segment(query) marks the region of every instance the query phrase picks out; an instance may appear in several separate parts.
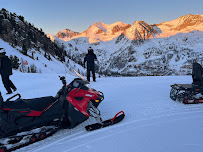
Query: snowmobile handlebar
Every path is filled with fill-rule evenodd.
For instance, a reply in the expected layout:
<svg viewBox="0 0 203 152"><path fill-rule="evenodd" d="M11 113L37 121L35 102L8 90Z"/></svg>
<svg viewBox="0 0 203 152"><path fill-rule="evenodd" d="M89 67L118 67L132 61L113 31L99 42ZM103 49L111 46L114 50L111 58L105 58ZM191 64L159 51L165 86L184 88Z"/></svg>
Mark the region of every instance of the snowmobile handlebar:
<svg viewBox="0 0 203 152"><path fill-rule="evenodd" d="M61 96L59 95L65 94L67 90L66 81L64 76L59 76L60 80L61 80L63 85L62 88L58 91L56 96L55 97L55 98L59 98Z"/></svg>
<svg viewBox="0 0 203 152"><path fill-rule="evenodd" d="M66 81L64 76L60 77L62 76L59 76L60 80L61 80L63 85L65 86L66 85Z"/></svg>
<svg viewBox="0 0 203 152"><path fill-rule="evenodd" d="M6 102L8 102L15 97L17 96L19 97L15 100L17 100L21 98L21 96L18 92L18 94L16 94L13 96L7 99Z"/></svg>

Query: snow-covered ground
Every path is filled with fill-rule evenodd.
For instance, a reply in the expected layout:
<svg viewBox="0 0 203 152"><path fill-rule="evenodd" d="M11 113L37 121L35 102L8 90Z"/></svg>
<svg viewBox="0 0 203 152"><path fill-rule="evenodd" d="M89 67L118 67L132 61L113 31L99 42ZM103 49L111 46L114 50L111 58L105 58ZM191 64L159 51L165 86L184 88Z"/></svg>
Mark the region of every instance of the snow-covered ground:
<svg viewBox="0 0 203 152"><path fill-rule="evenodd" d="M84 73L85 69L80 65L71 60L66 57L65 58L66 62L65 60L66 65L57 59L56 55L54 58L51 54L50 56L51 60L49 61L44 55L45 53L41 48L40 51L37 51L33 49L32 50L28 50L28 56L22 54L21 52L22 48L18 47L14 48L8 43L0 39L0 46L5 49L6 53L7 56L10 57L10 55L15 56L17 56L19 60L20 66L18 69L19 72L20 70L20 69L26 73L28 72L28 66L31 70L31 65L35 65L36 67L36 73L44 73L48 74L65 73L69 72L70 73L74 73L72 69L72 67L73 67L83 73ZM28 65L24 65L24 62L27 61ZM31 58L32 54L33 52L33 58ZM25 70L22 70L23 69Z"/></svg>
<svg viewBox="0 0 203 152"><path fill-rule="evenodd" d="M22 148L15 152L19 152L73 152L155 152L203 152L203 146L202 142L203 138L203 104L186 105L172 101L169 97L170 85L176 83L191 83L192 79L191 76L164 76L162 77L129 77L107 78L97 78L97 82L91 83L92 88L104 92L105 97L104 101L100 104L99 108L104 119L112 118L116 113L122 110L125 112L126 116L123 121L115 125L91 132L87 132L84 127L88 124L95 122L92 118L73 129L67 129L59 131L52 136L44 140ZM62 85L57 74L30 74L14 73L11 78L21 94L23 98L39 97L42 96L55 95ZM0 83L0 89L4 97L6 92L1 82ZM74 77L67 75L67 82L71 81Z"/></svg>

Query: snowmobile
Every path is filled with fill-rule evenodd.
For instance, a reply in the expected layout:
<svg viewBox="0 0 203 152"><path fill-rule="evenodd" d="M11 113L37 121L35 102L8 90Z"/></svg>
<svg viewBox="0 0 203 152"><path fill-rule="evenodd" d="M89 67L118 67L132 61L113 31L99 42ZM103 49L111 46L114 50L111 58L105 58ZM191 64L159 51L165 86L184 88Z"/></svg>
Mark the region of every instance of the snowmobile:
<svg viewBox="0 0 203 152"><path fill-rule="evenodd" d="M51 96L38 98L28 99L22 99L20 94L16 94L5 101L4 102L0 92L0 152L11 151L21 147L35 142L43 139L53 134L60 129L67 128L73 128L86 120L90 117L94 117L99 123L92 124L85 127L87 131L91 131L111 125L115 124L119 122L123 119L125 115L123 111L116 114L114 118L104 121L102 120L98 106L104 99L103 93L94 89L90 88L89 82L84 79L79 78L75 78L69 85L66 85L65 77L59 77L63 84L63 87L58 91L55 97Z"/></svg>
<svg viewBox="0 0 203 152"><path fill-rule="evenodd" d="M185 104L192 104L203 103L203 79L202 75L203 73L203 69L201 65L197 63L193 63L193 70L192 74L193 82L192 84L177 84L171 85L170 98L175 101L177 100L178 101Z"/></svg>

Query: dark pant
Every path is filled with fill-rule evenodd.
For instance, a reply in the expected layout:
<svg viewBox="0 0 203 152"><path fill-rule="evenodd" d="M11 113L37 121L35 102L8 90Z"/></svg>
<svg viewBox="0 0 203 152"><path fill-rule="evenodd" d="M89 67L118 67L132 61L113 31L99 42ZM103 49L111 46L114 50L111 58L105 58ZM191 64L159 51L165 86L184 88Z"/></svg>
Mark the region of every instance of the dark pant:
<svg viewBox="0 0 203 152"><path fill-rule="evenodd" d="M90 70L92 73L93 77L93 81L96 81L95 72L94 68L88 68L87 71L87 80L90 81Z"/></svg>
<svg viewBox="0 0 203 152"><path fill-rule="evenodd" d="M1 75L4 86L8 93L12 93L11 87L13 90L16 90L16 87L15 86L9 78L9 75L4 76L6 75Z"/></svg>

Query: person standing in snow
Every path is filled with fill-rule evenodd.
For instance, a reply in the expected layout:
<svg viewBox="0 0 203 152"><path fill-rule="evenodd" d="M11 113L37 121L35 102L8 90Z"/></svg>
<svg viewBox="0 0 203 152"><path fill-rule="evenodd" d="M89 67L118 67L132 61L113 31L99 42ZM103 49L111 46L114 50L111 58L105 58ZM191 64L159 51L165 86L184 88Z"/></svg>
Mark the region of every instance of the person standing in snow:
<svg viewBox="0 0 203 152"><path fill-rule="evenodd" d="M94 53L93 49L90 47L88 49L88 55L87 53L84 59L84 66L87 61L87 80L90 81L90 70L92 73L93 77L93 81L96 82L95 71L95 65L94 61L98 59L97 58L95 54Z"/></svg>
<svg viewBox="0 0 203 152"><path fill-rule="evenodd" d="M193 84L195 84L203 87L203 69L201 65L195 61L193 64L192 76L193 80Z"/></svg>
<svg viewBox="0 0 203 152"><path fill-rule="evenodd" d="M11 61L8 57L7 55L6 57L6 51L2 48L0 48L0 72L2 79L2 81L6 90L7 90L7 93L5 94L11 94L12 92L11 88L14 90L12 91L16 91L17 89L10 79L9 78L10 75L12 75L12 72Z"/></svg>

